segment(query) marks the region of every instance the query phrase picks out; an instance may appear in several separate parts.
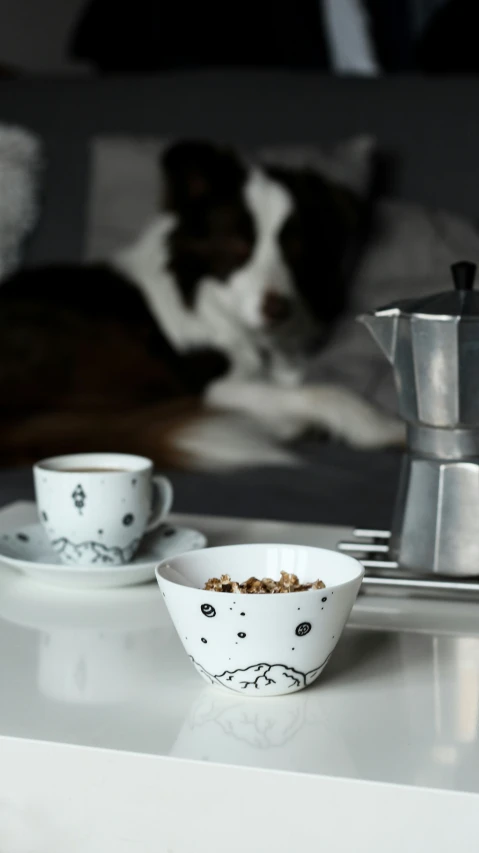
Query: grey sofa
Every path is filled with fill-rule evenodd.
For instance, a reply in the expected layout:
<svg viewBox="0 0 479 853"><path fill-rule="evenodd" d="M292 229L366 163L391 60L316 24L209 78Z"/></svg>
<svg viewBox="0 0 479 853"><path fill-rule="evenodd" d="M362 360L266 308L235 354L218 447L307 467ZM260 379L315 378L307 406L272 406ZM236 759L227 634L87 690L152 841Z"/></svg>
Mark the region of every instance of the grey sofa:
<svg viewBox="0 0 479 853"><path fill-rule="evenodd" d="M336 79L306 73L218 71L164 75L159 78L55 80L13 80L0 82L0 120L21 123L42 135L49 158L42 220L29 244L26 261L30 265L46 261L81 260L88 198L88 147L93 133L112 132L174 136L205 136L234 142L246 147L272 144L317 143L328 144L357 131L375 133L393 166L386 177L388 191L403 198L446 207L474 217L479 209L479 122L477 110L479 81L475 79L386 78L382 80ZM295 471L244 471L234 476L174 474L178 510L209 512L335 523L384 526L389 524L400 460L397 453L358 453L333 443L310 446L307 465ZM30 494L29 472L0 472L0 503Z"/></svg>

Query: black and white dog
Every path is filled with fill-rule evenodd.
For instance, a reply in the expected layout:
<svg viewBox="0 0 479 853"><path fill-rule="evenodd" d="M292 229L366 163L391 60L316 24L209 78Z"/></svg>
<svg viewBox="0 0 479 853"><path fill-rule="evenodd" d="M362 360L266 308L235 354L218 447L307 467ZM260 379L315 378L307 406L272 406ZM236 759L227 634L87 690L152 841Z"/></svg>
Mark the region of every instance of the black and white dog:
<svg viewBox="0 0 479 853"><path fill-rule="evenodd" d="M304 385L302 376L309 353L324 341L347 302L350 274L365 220L364 202L343 187L304 169L263 168L246 164L232 152L207 143L183 142L171 146L161 158L166 188L165 209L135 243L104 265L53 267L19 273L0 288L0 390L5 412L0 432L0 447L10 463L68 450L111 449L147 453L160 465L179 463L201 466L286 463L295 459L286 445L310 429L329 434L359 448L376 448L401 442L402 425L344 388L333 385Z"/></svg>

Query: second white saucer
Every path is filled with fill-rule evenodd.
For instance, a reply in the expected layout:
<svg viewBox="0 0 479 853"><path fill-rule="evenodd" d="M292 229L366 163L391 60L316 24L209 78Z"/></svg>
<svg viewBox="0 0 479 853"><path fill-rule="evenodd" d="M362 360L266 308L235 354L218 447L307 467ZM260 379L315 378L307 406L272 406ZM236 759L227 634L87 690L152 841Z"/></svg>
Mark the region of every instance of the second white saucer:
<svg viewBox="0 0 479 853"><path fill-rule="evenodd" d="M206 537L199 531L166 523L145 537L137 554L130 564L115 566L108 565L72 566L62 564L57 555L52 549L41 525L37 523L13 529L7 533L0 535L0 562L16 568L38 582L64 587L84 589L96 589L128 586L144 583L153 580L156 565L161 561L188 551L195 550L205 547L207 543Z"/></svg>

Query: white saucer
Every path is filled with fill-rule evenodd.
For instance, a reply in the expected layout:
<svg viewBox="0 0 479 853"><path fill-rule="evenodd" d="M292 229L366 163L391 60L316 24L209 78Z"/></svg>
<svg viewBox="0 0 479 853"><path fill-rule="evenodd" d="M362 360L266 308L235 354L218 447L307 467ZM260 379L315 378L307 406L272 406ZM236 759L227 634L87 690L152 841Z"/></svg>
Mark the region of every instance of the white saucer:
<svg viewBox="0 0 479 853"><path fill-rule="evenodd" d="M71 566L62 564L53 550L41 525L37 523L17 528L0 535L0 562L18 569L34 580L52 585L80 589L100 589L129 586L154 580L156 565L161 561L188 551L200 549L207 545L206 537L200 531L165 523L146 536L136 556L130 564L118 566Z"/></svg>

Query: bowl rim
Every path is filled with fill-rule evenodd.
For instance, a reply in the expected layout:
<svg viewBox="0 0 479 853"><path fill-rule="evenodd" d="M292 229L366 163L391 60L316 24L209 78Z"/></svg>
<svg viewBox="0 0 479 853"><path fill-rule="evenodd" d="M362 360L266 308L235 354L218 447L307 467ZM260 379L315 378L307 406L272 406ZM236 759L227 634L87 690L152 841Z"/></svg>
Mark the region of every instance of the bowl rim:
<svg viewBox="0 0 479 853"><path fill-rule="evenodd" d="M312 589L293 593L295 596L299 595L324 594L324 590L332 590L343 587L351 583L362 582L366 570L358 559L350 555L333 549L295 543L283 543L266 542L262 543L245 543L214 546L187 552L163 560L155 567L155 576L159 586L161 582L187 590L204 594L205 590L199 587L180 584L163 575L161 569L168 567L174 567L175 562L186 558L193 560L205 552L229 551L233 549L245 549L271 547L285 547L303 550L333 554L349 564L354 564L357 571L356 575L335 584L326 585L324 589ZM261 595L259 596L251 596L255 599L266 600L271 598L276 599L276 595ZM208 589L208 595L225 596L223 592Z"/></svg>

